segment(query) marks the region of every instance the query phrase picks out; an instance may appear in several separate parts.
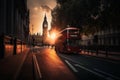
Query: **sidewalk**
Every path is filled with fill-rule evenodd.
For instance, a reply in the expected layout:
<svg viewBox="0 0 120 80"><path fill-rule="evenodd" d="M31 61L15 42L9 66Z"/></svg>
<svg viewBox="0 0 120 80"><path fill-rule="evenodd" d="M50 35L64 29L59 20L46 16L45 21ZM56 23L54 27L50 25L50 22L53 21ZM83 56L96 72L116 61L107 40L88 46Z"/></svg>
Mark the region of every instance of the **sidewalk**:
<svg viewBox="0 0 120 80"><path fill-rule="evenodd" d="M29 51L29 47L27 50L20 54L14 55L7 58L1 59L0 62L0 79L3 80L16 80L17 77L21 68L23 63L24 63L25 58L26 58Z"/></svg>
<svg viewBox="0 0 120 80"><path fill-rule="evenodd" d="M105 54L101 53L98 54L90 52L89 53L86 51L82 51L81 54L91 56L98 57L111 60L118 61L120 61L120 56L119 55L115 56L116 55L109 55L109 53L107 57Z"/></svg>

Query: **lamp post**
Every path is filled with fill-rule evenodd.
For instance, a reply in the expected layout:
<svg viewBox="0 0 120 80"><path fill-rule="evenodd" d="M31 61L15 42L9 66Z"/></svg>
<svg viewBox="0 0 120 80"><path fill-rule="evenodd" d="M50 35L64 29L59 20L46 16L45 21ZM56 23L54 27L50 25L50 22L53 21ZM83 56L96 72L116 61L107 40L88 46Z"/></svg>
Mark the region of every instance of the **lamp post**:
<svg viewBox="0 0 120 80"><path fill-rule="evenodd" d="M34 28L33 27L35 25L32 25L32 32L31 36L32 38L31 44L32 42L32 46L34 46L34 41L35 41L33 33Z"/></svg>

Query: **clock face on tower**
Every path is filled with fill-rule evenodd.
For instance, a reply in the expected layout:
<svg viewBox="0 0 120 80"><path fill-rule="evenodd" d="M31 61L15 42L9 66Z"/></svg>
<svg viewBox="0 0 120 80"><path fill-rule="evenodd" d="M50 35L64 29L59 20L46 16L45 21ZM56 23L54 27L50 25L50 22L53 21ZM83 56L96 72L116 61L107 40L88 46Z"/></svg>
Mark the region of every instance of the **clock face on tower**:
<svg viewBox="0 0 120 80"><path fill-rule="evenodd" d="M44 24L44 27L47 27L47 24Z"/></svg>

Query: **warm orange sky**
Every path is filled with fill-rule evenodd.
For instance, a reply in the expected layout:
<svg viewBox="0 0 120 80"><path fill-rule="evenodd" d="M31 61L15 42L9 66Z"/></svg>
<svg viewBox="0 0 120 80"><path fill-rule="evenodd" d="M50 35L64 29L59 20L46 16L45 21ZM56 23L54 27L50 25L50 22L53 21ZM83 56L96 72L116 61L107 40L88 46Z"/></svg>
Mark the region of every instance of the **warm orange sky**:
<svg viewBox="0 0 120 80"><path fill-rule="evenodd" d="M47 17L48 23L49 30L51 27L50 25L52 17L51 16L51 11L56 5L56 0L27 0L28 2L28 7L30 10L30 32L32 33L36 33L34 34L38 33L42 34L42 23L44 18L45 12ZM33 26L33 32L32 29L32 24Z"/></svg>

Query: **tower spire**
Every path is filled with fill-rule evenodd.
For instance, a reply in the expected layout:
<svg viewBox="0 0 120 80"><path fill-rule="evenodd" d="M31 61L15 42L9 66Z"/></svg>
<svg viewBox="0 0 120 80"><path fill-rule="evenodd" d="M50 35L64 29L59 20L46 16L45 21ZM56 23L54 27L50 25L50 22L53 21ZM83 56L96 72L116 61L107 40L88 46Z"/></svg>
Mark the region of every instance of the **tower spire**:
<svg viewBox="0 0 120 80"><path fill-rule="evenodd" d="M46 13L45 12L43 24L43 28L46 27L48 27L48 25Z"/></svg>
<svg viewBox="0 0 120 80"><path fill-rule="evenodd" d="M46 14L45 12L44 20L47 20Z"/></svg>

